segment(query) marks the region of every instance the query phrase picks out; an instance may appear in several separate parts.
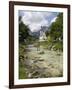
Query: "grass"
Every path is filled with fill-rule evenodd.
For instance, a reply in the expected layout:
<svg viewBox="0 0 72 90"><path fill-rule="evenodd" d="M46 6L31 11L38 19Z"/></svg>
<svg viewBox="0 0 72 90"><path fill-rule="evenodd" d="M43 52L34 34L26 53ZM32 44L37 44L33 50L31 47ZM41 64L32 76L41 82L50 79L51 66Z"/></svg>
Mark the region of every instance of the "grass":
<svg viewBox="0 0 72 90"><path fill-rule="evenodd" d="M58 50L63 51L63 46L61 42L56 42L53 46L53 50Z"/></svg>
<svg viewBox="0 0 72 90"><path fill-rule="evenodd" d="M20 43L19 46L19 79L23 79L27 78L26 71L23 63L24 61L25 52L25 48L26 46L22 43Z"/></svg>
<svg viewBox="0 0 72 90"><path fill-rule="evenodd" d="M27 78L26 71L23 65L20 63L19 66L19 79L26 79Z"/></svg>
<svg viewBox="0 0 72 90"><path fill-rule="evenodd" d="M42 41L44 42L40 42L40 47L41 45L44 49L48 49L51 50L52 49L56 51L57 50L63 51L63 46L62 42L58 41L57 42L49 41Z"/></svg>

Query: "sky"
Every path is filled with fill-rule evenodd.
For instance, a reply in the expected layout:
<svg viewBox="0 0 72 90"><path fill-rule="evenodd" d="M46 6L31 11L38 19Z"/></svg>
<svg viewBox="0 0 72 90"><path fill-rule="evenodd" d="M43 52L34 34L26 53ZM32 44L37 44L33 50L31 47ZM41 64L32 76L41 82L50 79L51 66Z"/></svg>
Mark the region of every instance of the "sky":
<svg viewBox="0 0 72 90"><path fill-rule="evenodd" d="M19 10L19 16L22 16L22 22L27 25L28 25L28 26L32 32L36 32L40 30L41 28L41 26L48 26L49 27L53 21L54 23L56 19L58 14L60 14L58 12L54 12L42 11L29 11Z"/></svg>

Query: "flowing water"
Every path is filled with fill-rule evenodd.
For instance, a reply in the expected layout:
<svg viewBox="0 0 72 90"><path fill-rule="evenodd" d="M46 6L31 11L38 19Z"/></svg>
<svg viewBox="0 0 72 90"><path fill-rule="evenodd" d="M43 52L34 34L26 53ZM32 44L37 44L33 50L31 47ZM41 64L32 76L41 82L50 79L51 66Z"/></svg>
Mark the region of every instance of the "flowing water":
<svg viewBox="0 0 72 90"><path fill-rule="evenodd" d="M26 49L27 50L26 54L26 58L24 62L26 67L25 70L26 68L27 77L30 78L40 78L55 77L62 77L63 75L63 53L61 52L54 51L46 49L44 49L41 45L40 48L36 47L33 45L28 45Z"/></svg>

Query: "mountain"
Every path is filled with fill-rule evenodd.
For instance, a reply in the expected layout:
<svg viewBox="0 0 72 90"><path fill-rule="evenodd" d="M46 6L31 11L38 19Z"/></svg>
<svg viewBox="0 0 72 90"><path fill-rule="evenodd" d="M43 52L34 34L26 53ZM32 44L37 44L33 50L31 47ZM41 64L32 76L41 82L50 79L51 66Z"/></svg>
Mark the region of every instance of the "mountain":
<svg viewBox="0 0 72 90"><path fill-rule="evenodd" d="M40 34L40 31L41 31L45 32L49 30L47 26L41 26L41 28L39 31L35 32L30 32L32 31L28 32L31 33L29 34L35 37L39 38Z"/></svg>

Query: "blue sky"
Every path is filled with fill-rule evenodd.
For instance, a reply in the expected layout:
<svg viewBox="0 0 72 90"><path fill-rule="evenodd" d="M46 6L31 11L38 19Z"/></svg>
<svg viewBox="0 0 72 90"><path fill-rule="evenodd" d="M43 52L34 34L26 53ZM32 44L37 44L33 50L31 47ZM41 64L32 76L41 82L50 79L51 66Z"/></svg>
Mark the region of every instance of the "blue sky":
<svg viewBox="0 0 72 90"><path fill-rule="evenodd" d="M50 26L50 25L53 21L54 23L56 19L58 14L60 13L56 12L50 12L46 11L48 12L44 11L45 12L41 11L29 11L19 10L19 16L22 16L22 20L24 24L28 25L28 26L32 32L35 32L40 30L41 28L41 26Z"/></svg>

